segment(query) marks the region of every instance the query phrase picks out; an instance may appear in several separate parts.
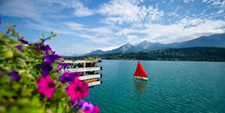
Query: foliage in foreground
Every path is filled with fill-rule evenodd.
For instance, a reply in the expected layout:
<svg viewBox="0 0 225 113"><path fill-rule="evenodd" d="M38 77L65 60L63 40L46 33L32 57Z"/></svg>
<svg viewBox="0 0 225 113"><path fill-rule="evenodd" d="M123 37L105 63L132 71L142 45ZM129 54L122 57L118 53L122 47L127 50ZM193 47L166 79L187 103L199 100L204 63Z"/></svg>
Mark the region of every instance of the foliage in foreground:
<svg viewBox="0 0 225 113"><path fill-rule="evenodd" d="M52 37L59 36L51 31L51 35L48 37L46 39L42 33L43 39L39 39L37 43L29 43L15 30L16 26L8 24L6 33L0 32L0 94L0 113L12 113L41 112L51 113L58 112L65 113L69 112L90 113L96 113L100 112L99 106L95 106L90 102L82 101L83 97L88 97L89 94L88 89L88 84L78 79L79 75L82 74L78 72L70 73L69 72L61 73L61 70L68 66L60 63L61 56L52 51L49 45L45 45L44 42L51 39Z"/></svg>

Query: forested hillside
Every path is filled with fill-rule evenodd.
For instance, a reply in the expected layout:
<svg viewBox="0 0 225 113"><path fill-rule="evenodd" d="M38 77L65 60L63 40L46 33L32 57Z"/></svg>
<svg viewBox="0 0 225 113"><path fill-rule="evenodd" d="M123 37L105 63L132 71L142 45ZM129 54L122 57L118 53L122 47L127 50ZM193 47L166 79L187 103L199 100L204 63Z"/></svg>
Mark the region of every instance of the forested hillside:
<svg viewBox="0 0 225 113"><path fill-rule="evenodd" d="M150 52L142 52L144 51L139 52L121 53L106 54L100 55L93 55L76 57L72 56L73 57L67 56L65 56L62 58L72 60L87 58L89 57L105 59L122 60L157 60L176 61L225 61L225 48L207 47L195 47L193 48L188 48L174 49L162 50L158 50Z"/></svg>

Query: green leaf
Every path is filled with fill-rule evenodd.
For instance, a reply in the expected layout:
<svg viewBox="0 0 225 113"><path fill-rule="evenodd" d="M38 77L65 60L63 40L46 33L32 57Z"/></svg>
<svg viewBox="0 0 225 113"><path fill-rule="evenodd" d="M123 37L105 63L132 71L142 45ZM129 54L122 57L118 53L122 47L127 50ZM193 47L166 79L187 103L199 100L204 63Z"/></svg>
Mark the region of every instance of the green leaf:
<svg viewBox="0 0 225 113"><path fill-rule="evenodd" d="M10 28L7 28L6 34L7 34L12 30Z"/></svg>
<svg viewBox="0 0 225 113"><path fill-rule="evenodd" d="M6 46L4 45L0 45L0 50L1 52L6 50Z"/></svg>
<svg viewBox="0 0 225 113"><path fill-rule="evenodd" d="M43 42L39 39L38 42L39 44Z"/></svg>
<svg viewBox="0 0 225 113"><path fill-rule="evenodd" d="M51 31L51 35L53 35L53 31Z"/></svg>
<svg viewBox="0 0 225 113"><path fill-rule="evenodd" d="M12 68L12 65L9 64L9 63L6 62L0 64L0 66L3 69L8 71L11 71ZM1 56L0 58L2 58ZM1 59L0 60L1 60Z"/></svg>
<svg viewBox="0 0 225 113"><path fill-rule="evenodd" d="M44 34L42 33L41 33L43 38L45 38Z"/></svg>
<svg viewBox="0 0 225 113"><path fill-rule="evenodd" d="M13 45L18 45L20 43L18 41L11 39L10 39L8 43L9 44L15 46Z"/></svg>
<svg viewBox="0 0 225 113"><path fill-rule="evenodd" d="M8 27L12 26L10 24L10 23L7 23Z"/></svg>
<svg viewBox="0 0 225 113"><path fill-rule="evenodd" d="M40 105L39 100L40 99L36 96L34 96L31 101L31 105L34 106L38 107Z"/></svg>
<svg viewBox="0 0 225 113"><path fill-rule="evenodd" d="M11 27L15 27L14 28L18 26L14 25Z"/></svg>
<svg viewBox="0 0 225 113"><path fill-rule="evenodd" d="M7 50L1 53L0 54L0 60L7 59L8 58L12 58L14 56L12 51L9 49L7 49Z"/></svg>
<svg viewBox="0 0 225 113"><path fill-rule="evenodd" d="M22 59L19 59L17 63L17 66L20 67L25 67L26 66L26 62Z"/></svg>
<svg viewBox="0 0 225 113"><path fill-rule="evenodd" d="M30 104L30 102L29 98L19 98L17 102L18 104L22 105L26 105Z"/></svg>

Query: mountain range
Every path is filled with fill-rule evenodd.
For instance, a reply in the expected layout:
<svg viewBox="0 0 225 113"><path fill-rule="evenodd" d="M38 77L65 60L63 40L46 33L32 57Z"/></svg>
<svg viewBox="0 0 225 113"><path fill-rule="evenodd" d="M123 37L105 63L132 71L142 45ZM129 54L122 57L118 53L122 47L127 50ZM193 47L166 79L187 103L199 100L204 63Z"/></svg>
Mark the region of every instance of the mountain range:
<svg viewBox="0 0 225 113"><path fill-rule="evenodd" d="M98 50L90 52L90 53L84 55L92 55L96 54L97 55L102 54L117 53L121 52L123 53L130 52L134 52L143 51L150 52L156 50L160 50L176 48L180 48L197 47L220 47L225 48L225 33L221 34L216 34L208 36L202 36L198 38L191 40L178 43L168 43L170 44L155 43L147 41L144 41L139 44L135 46L128 43L115 49L107 51Z"/></svg>

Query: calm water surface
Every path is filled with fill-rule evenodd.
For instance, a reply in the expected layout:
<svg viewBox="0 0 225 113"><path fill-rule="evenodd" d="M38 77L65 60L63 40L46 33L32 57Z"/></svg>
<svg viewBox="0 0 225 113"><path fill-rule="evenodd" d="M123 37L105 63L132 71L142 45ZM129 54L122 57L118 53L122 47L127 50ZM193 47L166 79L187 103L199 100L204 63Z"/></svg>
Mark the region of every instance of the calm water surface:
<svg viewBox="0 0 225 113"><path fill-rule="evenodd" d="M172 112L187 112L185 113L194 112L211 112L220 113L225 112L225 62L183 62L161 61L140 61L146 72L150 81L142 81L134 79L133 75L136 69L137 61L109 60L104 60L98 65L103 67L103 70L99 72L104 76L101 79L103 84L89 89L89 97L84 100L90 101L94 104L99 106L102 112L103 113L133 113Z"/></svg>

